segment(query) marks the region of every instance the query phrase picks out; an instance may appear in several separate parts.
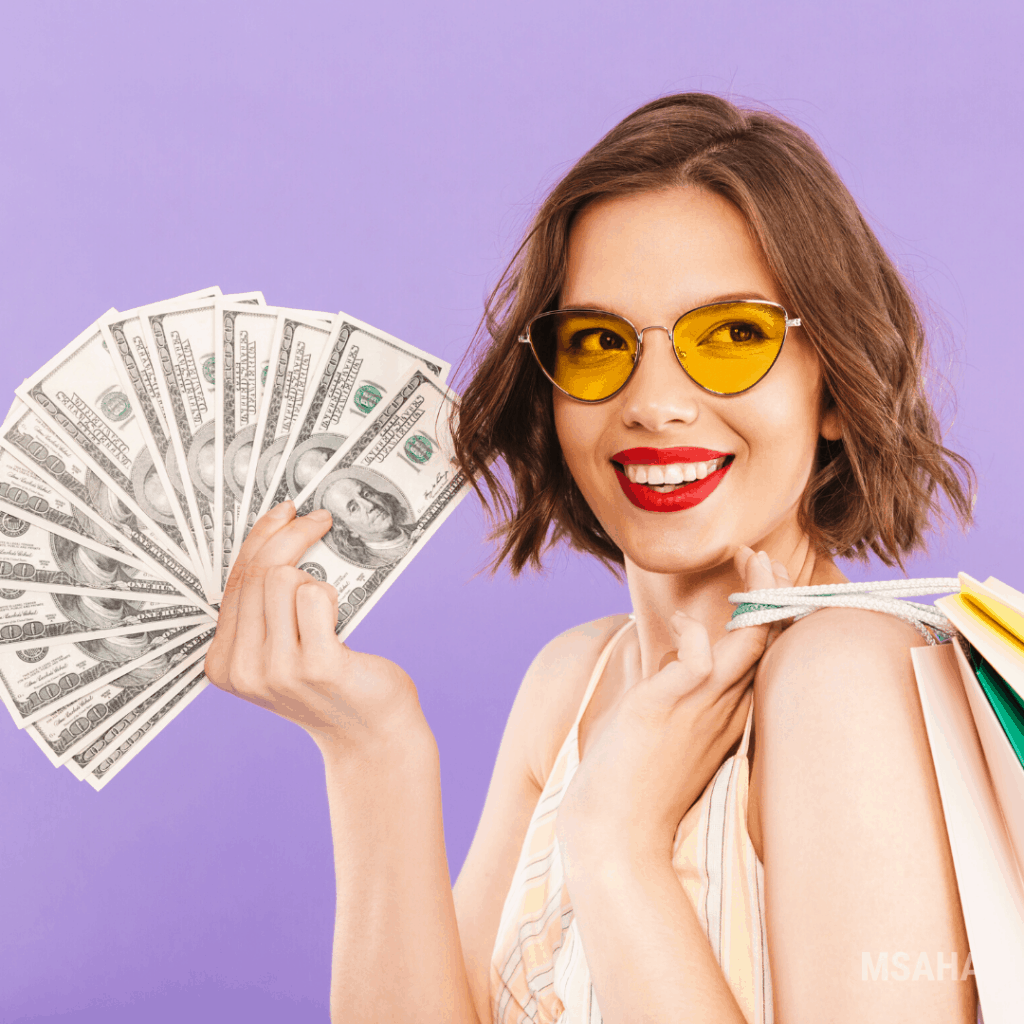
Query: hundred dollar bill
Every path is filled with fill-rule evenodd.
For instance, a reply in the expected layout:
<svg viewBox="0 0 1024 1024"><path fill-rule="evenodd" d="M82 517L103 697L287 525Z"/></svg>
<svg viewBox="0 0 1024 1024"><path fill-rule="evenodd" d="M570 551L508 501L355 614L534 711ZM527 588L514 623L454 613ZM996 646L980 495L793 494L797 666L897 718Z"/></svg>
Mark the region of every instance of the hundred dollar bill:
<svg viewBox="0 0 1024 1024"><path fill-rule="evenodd" d="M396 388L404 383L415 368L423 365L442 383L450 372L450 364L343 313L339 313L340 328L335 331L314 378L315 386L311 388L297 420L298 428L291 433L260 509L260 515L274 505L298 495L334 453L343 447L348 437L357 436L364 430L381 402L386 406Z"/></svg>
<svg viewBox="0 0 1024 1024"><path fill-rule="evenodd" d="M87 463L77 448L25 403L18 402L14 412L0 429L0 447L37 473L73 506L74 520L89 541L96 542L116 535L118 544L157 574L179 585L179 589L197 599L204 591L196 574L158 543L152 526L120 497ZM28 479L23 477L19 485L37 497L52 498L47 494L30 488ZM62 519L61 525L71 528L71 522ZM30 504L27 500L24 510L27 519Z"/></svg>
<svg viewBox="0 0 1024 1024"><path fill-rule="evenodd" d="M83 767L118 734L110 726L165 689L168 684L180 679L188 668L204 657L214 634L214 629L207 629L166 650L153 659L69 702L28 727L28 733L55 766L60 766L76 754L80 755L78 763Z"/></svg>
<svg viewBox="0 0 1024 1024"><path fill-rule="evenodd" d="M159 735L162 730L210 684L204 675L199 671L195 676L170 691L160 704L149 710L153 713L132 723L133 727L117 746L92 763L84 773L86 782L94 789L99 791ZM67 765L77 776L80 770L73 759Z"/></svg>
<svg viewBox="0 0 1024 1024"><path fill-rule="evenodd" d="M175 669L170 678L160 681L158 685L149 687L128 707L117 713L114 720L107 719L101 732L93 737L84 748L76 751L63 762L80 781L84 781L90 766L100 763L123 743L128 734L152 717L179 692L187 688L191 690L190 684L203 678L203 665L193 663L183 668ZM168 721L172 720L183 705L176 701L174 707L170 709ZM139 749L133 742L129 750Z"/></svg>
<svg viewBox="0 0 1024 1024"><path fill-rule="evenodd" d="M298 566L317 579L329 581L339 592L338 636L345 639L467 493L468 485L453 460L449 416L455 396L420 368L397 390L391 401L355 441L332 457L295 500L300 515L325 507L335 520L330 531L304 554Z"/></svg>
<svg viewBox="0 0 1024 1024"><path fill-rule="evenodd" d="M32 524L71 540L86 543L95 550L130 564L141 566L141 562L127 550L120 540L89 517L69 498L52 487L30 467L26 465L5 449L0 447L0 511L23 519ZM2 441L3 427L0 427L0 446Z"/></svg>
<svg viewBox="0 0 1024 1024"><path fill-rule="evenodd" d="M145 307L141 317L143 344L152 358L155 370L153 375L173 452L167 463L171 483L178 495L185 498L196 542L209 570L211 585L208 596L215 601L221 593L212 567L219 566L220 559L214 557L215 385L215 306L222 296L164 302ZM259 308L263 300L262 293L233 294L222 298Z"/></svg>
<svg viewBox="0 0 1024 1024"><path fill-rule="evenodd" d="M261 505L291 432L297 425L297 417L304 403L312 375L331 339L341 326L337 318L324 319L324 314L282 309L272 347L264 400L261 405L242 505L240 528L236 528L233 561L246 534L258 517Z"/></svg>
<svg viewBox="0 0 1024 1024"><path fill-rule="evenodd" d="M115 713L114 719L104 719L102 730L82 748L64 759L63 763L80 781L84 781L91 764L98 763L121 745L128 734L155 714L181 690L186 688L188 684L203 676L203 665L191 664L183 668L174 670L170 678L162 681L158 685L147 687L131 705ZM133 744L129 749L136 749Z"/></svg>
<svg viewBox="0 0 1024 1024"><path fill-rule="evenodd" d="M111 353L115 348L105 340L106 327L100 319L22 384L15 392L26 401L43 421L77 449L81 459L133 514L155 528L153 534L173 557L195 568L198 559L190 533L182 530L173 513L177 505L160 473L167 474L162 465L155 467L144 432L145 416L136 414L139 401L127 392ZM143 502L148 510L162 509L159 519L143 512ZM147 394L148 412L153 413Z"/></svg>
<svg viewBox="0 0 1024 1024"><path fill-rule="evenodd" d="M73 700L160 656L165 650L209 629L211 625L207 622L169 623L145 632L16 650L0 649L0 696L19 729L32 724Z"/></svg>
<svg viewBox="0 0 1024 1024"><path fill-rule="evenodd" d="M209 561L204 558L197 539L197 528L193 521L172 442L168 416L159 387L160 369L154 362L154 354L147 344L143 326L147 307L103 317L100 322L100 336L103 345L109 352L140 443L132 449L129 473L122 486L138 504L143 515L175 540L186 554L208 593Z"/></svg>
<svg viewBox="0 0 1024 1024"><path fill-rule="evenodd" d="M136 565L124 562L77 540L47 530L0 509L0 588L63 593L71 593L110 598L134 594L143 595L146 600L182 604L182 595L171 582L150 575Z"/></svg>
<svg viewBox="0 0 1024 1024"><path fill-rule="evenodd" d="M221 593L226 583L235 546L235 529L239 519L259 412L267 376L271 349L280 313L274 307L256 307L225 302L222 298L214 311L218 347L215 365L216 390L214 496L214 547Z"/></svg>
<svg viewBox="0 0 1024 1024"><path fill-rule="evenodd" d="M73 593L34 592L15 589L1 589L0 594L0 650L36 647L43 643L96 638L150 629L164 622L212 621L199 606L162 603L114 595L97 597Z"/></svg>

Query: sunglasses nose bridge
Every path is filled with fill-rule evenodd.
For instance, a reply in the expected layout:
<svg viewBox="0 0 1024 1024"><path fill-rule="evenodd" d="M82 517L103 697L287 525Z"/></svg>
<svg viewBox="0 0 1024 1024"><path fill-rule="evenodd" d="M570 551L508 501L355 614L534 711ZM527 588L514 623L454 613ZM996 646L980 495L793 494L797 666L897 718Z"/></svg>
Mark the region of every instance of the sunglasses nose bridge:
<svg viewBox="0 0 1024 1024"><path fill-rule="evenodd" d="M658 325L651 325L641 329L637 332L641 340L646 332L652 330L659 330L664 331L671 339L671 332L669 328Z"/></svg>

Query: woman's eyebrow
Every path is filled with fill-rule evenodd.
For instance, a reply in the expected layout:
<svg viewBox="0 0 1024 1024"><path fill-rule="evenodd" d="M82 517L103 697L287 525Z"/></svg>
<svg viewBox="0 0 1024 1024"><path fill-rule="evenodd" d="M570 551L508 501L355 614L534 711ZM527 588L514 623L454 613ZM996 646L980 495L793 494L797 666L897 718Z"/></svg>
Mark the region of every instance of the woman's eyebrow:
<svg viewBox="0 0 1024 1024"><path fill-rule="evenodd" d="M723 302L749 300L768 302L776 301L770 299L758 292L748 291L729 293L706 298L697 305L690 308L698 308L701 306L715 304Z"/></svg>
<svg viewBox="0 0 1024 1024"><path fill-rule="evenodd" d="M753 289L703 297L684 309L680 310L678 315L708 305L724 302L748 300L767 302L777 302L778 300L768 298L757 290ZM624 317L628 320L630 318L599 302L585 300L568 304L560 304L559 309L583 309L607 312Z"/></svg>

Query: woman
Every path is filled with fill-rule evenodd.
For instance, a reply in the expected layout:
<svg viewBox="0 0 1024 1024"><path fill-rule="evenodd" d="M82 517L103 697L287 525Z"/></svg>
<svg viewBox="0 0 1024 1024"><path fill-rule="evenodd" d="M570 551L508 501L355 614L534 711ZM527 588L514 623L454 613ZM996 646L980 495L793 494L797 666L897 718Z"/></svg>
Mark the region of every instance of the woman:
<svg viewBox="0 0 1024 1024"><path fill-rule="evenodd" d="M557 636L533 661L510 713L478 831L451 896L442 829L437 749L410 680L398 666L336 643L334 591L292 567L330 524L329 512L296 519L291 504L276 507L255 526L238 561L206 667L212 681L303 725L322 749L327 769L339 891L331 1003L335 1021L763 1021L974 1021L974 999L963 920L908 649L924 641L912 625L879 613L832 608L792 624L770 647L767 627L725 632L736 590L844 581L832 558L874 552L891 565L919 546L940 490L966 523L969 466L943 447L921 383L922 329L906 289L837 177L808 137L783 120L692 93L649 103L608 133L555 187L487 309L490 344L464 394L456 442L465 472L487 482L505 516L501 554L517 572L559 538L624 570L634 609ZM958 983L873 981L863 968L897 952L956 962ZM508 464L511 494L487 467L494 455Z"/></svg>

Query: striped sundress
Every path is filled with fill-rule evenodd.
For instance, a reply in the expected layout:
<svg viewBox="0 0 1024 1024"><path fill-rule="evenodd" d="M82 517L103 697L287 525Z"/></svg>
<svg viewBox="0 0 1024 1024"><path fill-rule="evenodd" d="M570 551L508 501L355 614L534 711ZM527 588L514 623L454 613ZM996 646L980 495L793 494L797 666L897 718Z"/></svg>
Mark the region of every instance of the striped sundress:
<svg viewBox="0 0 1024 1024"><path fill-rule="evenodd" d="M609 641L596 664L574 722L558 754L531 819L500 920L490 971L490 1002L494 1024L601 1024L602 1020L566 886L554 829L558 806L579 764L578 726L618 639L633 625L632 618ZM764 871L751 843L746 823L749 770L747 755L753 718L752 705L738 750L723 763L699 799L679 823L674 839L672 865L697 914L736 1000L749 1024L771 1024L773 1015L764 908Z"/></svg>

